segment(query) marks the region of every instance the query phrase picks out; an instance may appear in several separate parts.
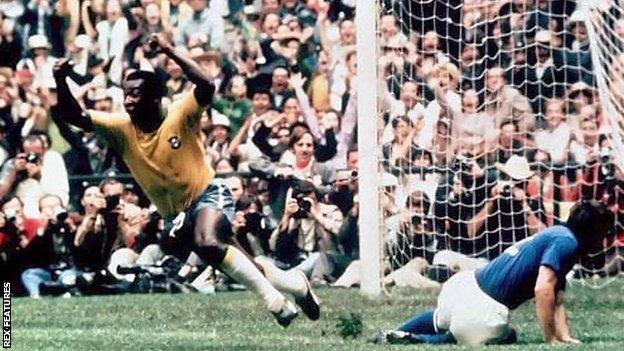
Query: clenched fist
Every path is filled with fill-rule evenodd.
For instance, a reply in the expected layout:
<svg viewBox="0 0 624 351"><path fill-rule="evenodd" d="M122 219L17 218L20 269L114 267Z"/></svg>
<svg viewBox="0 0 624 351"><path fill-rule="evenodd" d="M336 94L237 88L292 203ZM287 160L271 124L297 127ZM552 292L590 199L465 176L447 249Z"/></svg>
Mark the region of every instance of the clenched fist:
<svg viewBox="0 0 624 351"><path fill-rule="evenodd" d="M60 59L58 60L57 60L53 68L53 74L55 79L63 79L67 77L70 73L73 68L73 62L68 59Z"/></svg>

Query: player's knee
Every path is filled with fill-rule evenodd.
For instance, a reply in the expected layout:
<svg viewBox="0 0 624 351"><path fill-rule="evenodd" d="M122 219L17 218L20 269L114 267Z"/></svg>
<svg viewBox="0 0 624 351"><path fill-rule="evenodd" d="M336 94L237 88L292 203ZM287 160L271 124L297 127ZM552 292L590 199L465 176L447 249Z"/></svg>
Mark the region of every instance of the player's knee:
<svg viewBox="0 0 624 351"><path fill-rule="evenodd" d="M198 243L198 247L195 251L198 256L207 263L215 267L221 264L226 255L227 249L227 245L222 243L215 239L210 240L204 240L200 243Z"/></svg>
<svg viewBox="0 0 624 351"><path fill-rule="evenodd" d="M194 240L196 245L201 247L206 246L216 246L220 244L220 243L215 234L213 231L203 231L199 230L201 231L196 231L195 234Z"/></svg>

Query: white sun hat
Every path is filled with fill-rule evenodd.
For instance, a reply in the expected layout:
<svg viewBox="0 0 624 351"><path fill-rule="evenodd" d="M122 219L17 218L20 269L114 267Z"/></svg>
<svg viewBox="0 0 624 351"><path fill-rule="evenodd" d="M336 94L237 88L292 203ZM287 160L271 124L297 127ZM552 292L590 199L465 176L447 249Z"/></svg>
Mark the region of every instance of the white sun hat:
<svg viewBox="0 0 624 351"><path fill-rule="evenodd" d="M528 160L524 157L516 155L512 155L504 164L496 163L496 167L502 172L508 175L515 180L525 180L534 174L531 170Z"/></svg>

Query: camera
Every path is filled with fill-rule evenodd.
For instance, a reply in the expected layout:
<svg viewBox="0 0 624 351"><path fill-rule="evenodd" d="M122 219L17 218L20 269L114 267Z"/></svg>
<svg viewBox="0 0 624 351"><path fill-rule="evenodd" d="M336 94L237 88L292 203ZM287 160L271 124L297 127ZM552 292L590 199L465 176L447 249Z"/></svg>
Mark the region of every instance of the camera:
<svg viewBox="0 0 624 351"><path fill-rule="evenodd" d="M253 232L263 229L265 229L265 225L264 218L262 214L258 212L254 212L252 213L248 213L244 215L246 223L246 227L248 231Z"/></svg>
<svg viewBox="0 0 624 351"><path fill-rule="evenodd" d="M295 197L299 210L294 214L294 218L300 219L308 217L308 214L311 208L311 203L304 198L308 195L304 193L298 193Z"/></svg>
<svg viewBox="0 0 624 351"><path fill-rule="evenodd" d="M106 203L106 207L99 210L100 214L109 213L115 209L120 203L120 195L113 195L111 196L106 196L105 199Z"/></svg>
<svg viewBox="0 0 624 351"><path fill-rule="evenodd" d="M422 216L418 215L413 215L411 218L411 224L414 226L419 226L422 222Z"/></svg>
<svg viewBox="0 0 624 351"><path fill-rule="evenodd" d="M62 223L60 222L64 222L68 217L68 214L66 210L60 207L56 209L54 215L56 218L57 222Z"/></svg>
<svg viewBox="0 0 624 351"><path fill-rule="evenodd" d="M600 163L605 164L606 164L610 163L611 159L611 149L608 147L601 147L599 151L599 159Z"/></svg>
<svg viewBox="0 0 624 351"><path fill-rule="evenodd" d="M4 212L7 223L15 221L17 213L17 212L18 211L13 208L9 208L4 211Z"/></svg>
<svg viewBox="0 0 624 351"><path fill-rule="evenodd" d="M535 172L540 173L545 173L549 171L550 171L550 166L543 162L538 162L532 165L531 165L530 169Z"/></svg>
<svg viewBox="0 0 624 351"><path fill-rule="evenodd" d="M600 164L600 171L605 180L612 180L615 176L615 168L612 162L611 157L612 152L611 148L607 147L600 147L598 159Z"/></svg>
<svg viewBox="0 0 624 351"><path fill-rule="evenodd" d="M500 180L499 185L501 189L500 194L505 197L509 197L512 195L513 183L509 181L501 181Z"/></svg>
<svg viewBox="0 0 624 351"><path fill-rule="evenodd" d="M461 171L465 171L465 172L469 171L473 168L475 164L473 160L470 159L466 156L461 154L457 156L456 161L456 167Z"/></svg>
<svg viewBox="0 0 624 351"><path fill-rule="evenodd" d="M431 218L427 217L426 218L424 214L414 214L416 215L412 215L411 220L412 228L415 228L423 224L425 229L431 229L433 226L433 222Z"/></svg>
<svg viewBox="0 0 624 351"><path fill-rule="evenodd" d="M31 152L26 155L26 159L27 163L36 164L39 162L39 156L35 153L34 153Z"/></svg>

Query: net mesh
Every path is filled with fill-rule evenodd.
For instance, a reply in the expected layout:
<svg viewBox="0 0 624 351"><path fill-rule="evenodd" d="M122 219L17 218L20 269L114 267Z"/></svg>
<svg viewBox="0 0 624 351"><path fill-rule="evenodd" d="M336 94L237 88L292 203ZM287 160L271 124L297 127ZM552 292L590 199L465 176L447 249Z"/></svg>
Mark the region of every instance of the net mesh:
<svg viewBox="0 0 624 351"><path fill-rule="evenodd" d="M624 208L622 177L624 94L624 22L622 1L575 1L385 0L379 3L378 36L379 46L378 67L381 127L379 161L383 170L381 208L383 218L384 284L419 285L414 279L397 277L396 272L407 269L436 279L452 270L474 268L496 257L508 247L546 227L564 222L573 204L584 197L605 201L617 213L615 241L575 270L576 277L592 277L591 284L597 287L622 272L618 237L623 231L620 217Z"/></svg>

